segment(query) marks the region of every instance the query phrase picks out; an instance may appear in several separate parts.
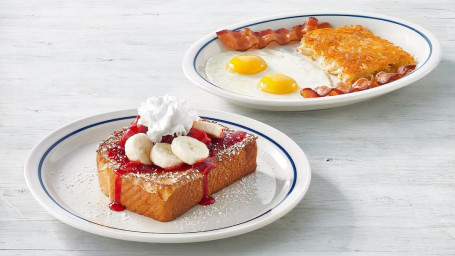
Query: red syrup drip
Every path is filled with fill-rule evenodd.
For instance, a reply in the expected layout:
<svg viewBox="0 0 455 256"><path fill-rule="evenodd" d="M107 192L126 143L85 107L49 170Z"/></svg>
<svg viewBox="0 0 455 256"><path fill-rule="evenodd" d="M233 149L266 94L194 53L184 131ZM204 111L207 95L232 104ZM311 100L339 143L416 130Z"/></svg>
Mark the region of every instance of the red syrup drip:
<svg viewBox="0 0 455 256"><path fill-rule="evenodd" d="M210 205L214 203L215 199L209 195L209 187L208 176L211 169L216 168L216 165L212 162L214 158L208 158L203 162L199 164L196 167L201 174L203 174L203 196L200 202L198 203L201 205Z"/></svg>
<svg viewBox="0 0 455 256"><path fill-rule="evenodd" d="M117 211L121 211L125 210L125 208L120 202L121 195L122 181L122 176L117 174L116 177L115 181L114 194L114 201L108 205L111 210Z"/></svg>
<svg viewBox="0 0 455 256"><path fill-rule="evenodd" d="M185 164L174 169L168 170L155 165L146 165L139 163L129 161L125 154L124 148L121 144L116 144L109 148L108 153L109 158L120 164L119 168L115 170L116 176L114 191L114 201L109 206L111 210L118 211L122 211L126 208L121 203L122 175L129 173L150 173L157 172L155 173L172 172L182 172L191 169L197 169L203 176L203 196L199 204L204 205L210 205L214 203L215 199L209 195L209 184L208 173L217 166L213 163L213 158L222 150L227 148L244 139L246 135L246 132L240 131L225 131L222 138L212 138L209 146L209 158L200 163L192 165ZM173 137L169 136L170 137L164 138L168 143L172 141Z"/></svg>

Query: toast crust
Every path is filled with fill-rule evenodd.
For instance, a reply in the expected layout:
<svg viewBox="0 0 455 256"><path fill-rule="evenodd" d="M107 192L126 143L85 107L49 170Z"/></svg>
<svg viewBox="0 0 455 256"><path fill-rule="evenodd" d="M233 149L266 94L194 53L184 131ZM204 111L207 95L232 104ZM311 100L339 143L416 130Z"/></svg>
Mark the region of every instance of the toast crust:
<svg viewBox="0 0 455 256"><path fill-rule="evenodd" d="M174 172L150 173L127 173L121 175L121 184L120 203L129 210L163 222L175 219L200 202L203 196L204 175L194 168L183 171ZM217 166L207 174L208 184L208 195L216 192L256 170L257 145L255 136L247 133L246 137L241 141L213 156L213 163ZM96 152L96 157L99 182L102 191L113 203L115 196L115 184L117 176L116 170L120 165L108 157L108 148L118 143L125 130L121 130L114 133L100 144Z"/></svg>

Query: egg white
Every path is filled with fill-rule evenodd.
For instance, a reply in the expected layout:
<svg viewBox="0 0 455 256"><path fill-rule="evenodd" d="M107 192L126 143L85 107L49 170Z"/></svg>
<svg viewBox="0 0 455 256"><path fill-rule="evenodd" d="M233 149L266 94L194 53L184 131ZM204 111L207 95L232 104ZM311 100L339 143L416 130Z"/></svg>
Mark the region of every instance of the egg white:
<svg viewBox="0 0 455 256"><path fill-rule="evenodd" d="M284 52L268 49L262 49L258 50L251 50L245 53L234 51L223 52L210 57L205 66L205 72L208 80L215 85L225 90L244 95L263 98L303 98L300 94L300 90L307 87L312 88L323 85L332 87L332 82L328 75L322 70L306 60ZM275 73L281 73L292 78L297 82L300 89L288 94L275 94L264 92L258 89L257 85L262 77ZM242 54L248 54L261 57L267 63L267 69L256 74L250 75L246 75L233 72L225 67L232 58Z"/></svg>

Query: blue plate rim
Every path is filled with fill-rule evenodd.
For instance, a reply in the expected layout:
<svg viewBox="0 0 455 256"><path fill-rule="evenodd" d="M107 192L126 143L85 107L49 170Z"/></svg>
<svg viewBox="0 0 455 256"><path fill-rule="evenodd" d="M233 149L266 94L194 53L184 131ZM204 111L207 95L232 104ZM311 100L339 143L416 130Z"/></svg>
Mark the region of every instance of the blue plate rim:
<svg viewBox="0 0 455 256"><path fill-rule="evenodd" d="M265 23L281 20L297 18L302 18L314 16L316 17L325 16L331 16L340 17L338 16L347 17L352 17L365 18L379 20L388 22L403 26L419 34L427 42L430 49L430 52L427 58L423 63L412 72L415 72L425 66L426 63L431 59L433 52L433 45L431 41L426 34L415 28L409 25L393 20L389 18L384 18L367 15L354 14L350 14L322 13L314 13L316 14L311 14L293 15L284 17L276 18L272 18L260 21L245 25L240 26L230 30L238 30L243 28ZM215 35L212 39L210 39L198 49L193 59L193 70L199 77L212 86L217 87L217 86L209 81L204 77L200 73L197 69L196 64L198 58L202 50L206 47L213 42L218 39Z"/></svg>
<svg viewBox="0 0 455 256"><path fill-rule="evenodd" d="M89 220L70 211L58 203L52 196L47 189L43 181L42 172L43 165L46 158L55 147L70 137L78 133L96 126L119 121L136 118L136 115L127 115L129 116L124 116L91 123L75 130L66 133L66 135L62 136L48 147L40 157L36 175L37 174L39 182L41 188L52 202L62 210L75 218L91 224L110 229L132 233L160 235L178 235L193 234L208 233L216 231L223 230L242 225L262 217L276 208L288 198L294 190L297 179L297 169L294 161L288 152L277 142L268 136L247 126L221 119L204 116L201 117L221 122L222 122L242 128L252 132L270 141L284 153L292 165L293 171L292 183L285 197L271 208L254 217L243 222L220 228L200 231L181 232L177 233L173 232L149 232L117 228L102 224Z"/></svg>

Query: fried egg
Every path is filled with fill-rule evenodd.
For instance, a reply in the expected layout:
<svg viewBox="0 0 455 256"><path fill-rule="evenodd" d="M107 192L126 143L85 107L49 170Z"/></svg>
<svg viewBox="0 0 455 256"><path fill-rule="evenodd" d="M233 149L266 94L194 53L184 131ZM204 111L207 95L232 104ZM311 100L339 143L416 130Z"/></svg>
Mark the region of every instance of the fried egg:
<svg viewBox="0 0 455 256"><path fill-rule="evenodd" d="M208 80L215 85L225 90L236 93L249 96L265 98L301 98L299 89L308 87L312 88L323 85L332 87L332 83L328 75L322 70L303 58L287 53L275 50L267 49L261 49L259 50L251 50L244 53L233 51L222 52L209 58L205 66L205 72Z"/></svg>

